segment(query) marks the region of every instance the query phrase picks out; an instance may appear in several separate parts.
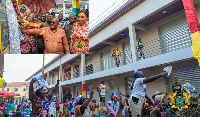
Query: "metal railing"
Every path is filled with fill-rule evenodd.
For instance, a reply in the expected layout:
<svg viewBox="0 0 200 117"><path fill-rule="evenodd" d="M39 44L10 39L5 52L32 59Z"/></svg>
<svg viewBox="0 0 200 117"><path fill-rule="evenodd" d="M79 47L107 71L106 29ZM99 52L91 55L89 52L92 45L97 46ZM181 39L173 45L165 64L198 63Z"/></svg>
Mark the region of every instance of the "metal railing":
<svg viewBox="0 0 200 117"><path fill-rule="evenodd" d="M188 26L186 26L182 28L166 34L153 39L147 41L143 43L143 47L142 49L138 49L138 46L136 46L136 52L137 60L140 60L148 58L162 54L168 53L174 51L188 47L190 47L192 44L192 42L190 34L188 30Z"/></svg>
<svg viewBox="0 0 200 117"><path fill-rule="evenodd" d="M113 68L122 66L133 62L132 59L132 53L130 49L127 49L125 50L119 54L121 55L116 57L117 58L117 62L115 58L115 57L114 57L111 55L107 57L105 57L99 60L93 62L87 65L85 65L84 70L84 75L88 75L94 73L102 71Z"/></svg>
<svg viewBox="0 0 200 117"><path fill-rule="evenodd" d="M81 76L80 72L81 74L81 67L78 68L74 69L73 68L73 72L71 71L69 71L65 73L63 73L63 81L71 80L72 79L80 77Z"/></svg>

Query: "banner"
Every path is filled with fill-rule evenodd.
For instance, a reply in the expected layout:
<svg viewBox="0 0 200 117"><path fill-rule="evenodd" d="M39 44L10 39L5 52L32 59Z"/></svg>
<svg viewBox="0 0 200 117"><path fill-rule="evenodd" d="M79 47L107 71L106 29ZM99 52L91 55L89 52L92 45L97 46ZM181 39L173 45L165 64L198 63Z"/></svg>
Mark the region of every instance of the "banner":
<svg viewBox="0 0 200 117"><path fill-rule="evenodd" d="M1 54L5 53L5 52L9 46L10 42L9 41L9 30L7 16L6 4L6 0L1 0L0 3L0 24L1 22L0 27L0 52Z"/></svg>
<svg viewBox="0 0 200 117"><path fill-rule="evenodd" d="M48 101L42 101L43 105L42 111L41 112L39 116L40 117L50 117L48 116L49 112L49 105Z"/></svg>
<svg viewBox="0 0 200 117"><path fill-rule="evenodd" d="M196 58L198 60L199 64L200 67L200 33L198 21L196 13L194 6L194 4L193 0L182 0L185 11L186 16L187 20L187 21L191 35L192 39L192 49L194 58Z"/></svg>

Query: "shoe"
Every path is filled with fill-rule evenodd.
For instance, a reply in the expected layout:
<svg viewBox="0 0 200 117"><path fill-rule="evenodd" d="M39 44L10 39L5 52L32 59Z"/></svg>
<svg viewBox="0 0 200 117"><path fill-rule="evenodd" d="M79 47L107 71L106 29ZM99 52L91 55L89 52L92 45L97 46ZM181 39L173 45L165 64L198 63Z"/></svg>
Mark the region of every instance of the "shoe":
<svg viewBox="0 0 200 117"><path fill-rule="evenodd" d="M169 67L166 67L162 70L168 73L167 77L171 74L172 68L172 66L167 66Z"/></svg>

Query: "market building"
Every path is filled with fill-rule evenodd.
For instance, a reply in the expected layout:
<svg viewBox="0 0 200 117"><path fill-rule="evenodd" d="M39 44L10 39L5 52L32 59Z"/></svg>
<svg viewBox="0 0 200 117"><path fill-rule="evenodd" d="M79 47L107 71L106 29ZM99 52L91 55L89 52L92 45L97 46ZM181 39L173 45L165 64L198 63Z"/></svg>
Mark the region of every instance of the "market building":
<svg viewBox="0 0 200 117"><path fill-rule="evenodd" d="M106 102L110 99L111 92L115 92L119 86L122 94L131 94L131 90L130 85L133 78L133 72L137 70L143 71L146 77L160 73L165 66L171 65L173 68L172 74L167 78L161 78L151 83L147 83L147 93L150 97L158 91L161 92L167 84L171 82L176 78L179 80L183 80L190 83L200 92L199 80L200 74L198 63L193 57L192 51L191 47L192 43L183 6L182 0L166 0L162 1L154 0L149 1L141 0L128 0L128 1L90 30L90 41L89 45L90 49L90 54L84 55L60 55L48 63L44 68L44 78L48 83L50 85L54 86L57 79L61 79L59 90L59 99L62 100L62 97L70 90L74 98L77 92L82 93L84 96L88 88L95 90L95 94L98 94L96 90L96 86L103 82L106 86ZM195 7L198 18L200 21L200 4L198 0L194 0ZM42 76L42 68L25 80L28 85L31 80L32 76ZM120 53L116 54L118 62L113 55L113 51L118 49ZM140 37L143 47L139 48L140 44L137 41ZM98 95L93 95L95 99L98 99Z"/></svg>

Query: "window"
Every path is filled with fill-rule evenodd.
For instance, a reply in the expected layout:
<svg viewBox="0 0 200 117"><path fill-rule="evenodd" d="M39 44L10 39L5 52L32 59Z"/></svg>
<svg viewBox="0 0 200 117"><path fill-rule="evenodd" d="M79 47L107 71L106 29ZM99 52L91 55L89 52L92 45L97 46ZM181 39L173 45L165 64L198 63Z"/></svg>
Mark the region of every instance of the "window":
<svg viewBox="0 0 200 117"><path fill-rule="evenodd" d="M26 91L26 88L24 88L23 91Z"/></svg>
<svg viewBox="0 0 200 117"><path fill-rule="evenodd" d="M74 68L74 78L78 78L80 74L79 67L79 65L75 65Z"/></svg>
<svg viewBox="0 0 200 117"><path fill-rule="evenodd" d="M4 88L2 88L2 91L4 91Z"/></svg>
<svg viewBox="0 0 200 117"><path fill-rule="evenodd" d="M64 74L63 78L64 76L64 81L72 79L71 78L71 67L70 67L66 69L64 69L64 73L63 76Z"/></svg>
<svg viewBox="0 0 200 117"><path fill-rule="evenodd" d="M109 50L111 49L107 50L101 53L102 63L102 70L110 69L112 65L112 61L111 50Z"/></svg>
<svg viewBox="0 0 200 117"><path fill-rule="evenodd" d="M7 91L9 91L9 88L7 88Z"/></svg>
<svg viewBox="0 0 200 117"><path fill-rule="evenodd" d="M18 88L14 88L14 91L18 91Z"/></svg>
<svg viewBox="0 0 200 117"><path fill-rule="evenodd" d="M86 60L85 65L85 74L88 75L93 73L93 69L92 58L90 58Z"/></svg>

